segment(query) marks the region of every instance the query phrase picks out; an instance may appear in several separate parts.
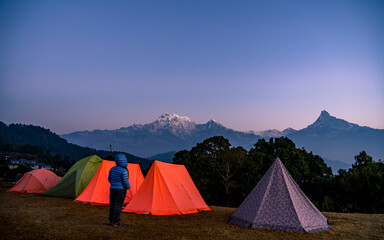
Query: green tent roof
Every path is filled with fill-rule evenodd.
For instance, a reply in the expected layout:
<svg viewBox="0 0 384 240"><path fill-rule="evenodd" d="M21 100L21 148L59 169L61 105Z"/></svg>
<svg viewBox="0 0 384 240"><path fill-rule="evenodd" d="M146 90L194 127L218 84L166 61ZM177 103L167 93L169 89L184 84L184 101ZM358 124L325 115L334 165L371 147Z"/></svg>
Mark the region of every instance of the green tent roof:
<svg viewBox="0 0 384 240"><path fill-rule="evenodd" d="M82 159L76 162L68 171L63 177L54 187L43 193L45 195L51 196L66 197L70 197L74 198L80 195L83 191L88 185L97 171L100 165L103 160L96 155L93 155Z"/></svg>

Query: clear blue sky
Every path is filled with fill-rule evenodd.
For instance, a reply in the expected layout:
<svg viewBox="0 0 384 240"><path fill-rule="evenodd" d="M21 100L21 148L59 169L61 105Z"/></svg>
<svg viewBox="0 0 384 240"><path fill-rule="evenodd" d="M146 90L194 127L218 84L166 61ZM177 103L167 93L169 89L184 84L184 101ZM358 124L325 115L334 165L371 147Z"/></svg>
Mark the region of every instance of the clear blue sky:
<svg viewBox="0 0 384 240"><path fill-rule="evenodd" d="M361 125L384 129L384 1L331 0L327 1L196 1L50 1L0 1L0 121L7 123L24 123L42 126L60 134L79 130L114 129L137 123L150 123L166 111L189 117L196 123L204 123L213 118L229 128L243 131L248 130L284 129L290 127L301 129L316 120L321 110L326 110L332 115Z"/></svg>

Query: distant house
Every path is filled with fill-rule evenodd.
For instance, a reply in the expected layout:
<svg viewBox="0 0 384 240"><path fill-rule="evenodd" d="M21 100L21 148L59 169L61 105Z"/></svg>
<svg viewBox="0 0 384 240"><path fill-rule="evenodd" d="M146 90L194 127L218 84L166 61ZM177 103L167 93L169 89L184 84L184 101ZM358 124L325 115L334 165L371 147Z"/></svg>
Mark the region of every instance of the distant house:
<svg viewBox="0 0 384 240"><path fill-rule="evenodd" d="M39 162L37 161L39 160L28 160L22 159L20 160L9 160L9 164L8 165L9 169L14 169L22 165L29 167L33 169L51 169L51 165Z"/></svg>

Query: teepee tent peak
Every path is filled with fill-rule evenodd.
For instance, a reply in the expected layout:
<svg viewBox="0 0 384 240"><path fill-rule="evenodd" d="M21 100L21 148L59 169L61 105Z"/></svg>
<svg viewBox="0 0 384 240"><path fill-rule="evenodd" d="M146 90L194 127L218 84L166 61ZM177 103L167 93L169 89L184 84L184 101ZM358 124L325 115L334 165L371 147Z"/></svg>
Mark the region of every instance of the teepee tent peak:
<svg viewBox="0 0 384 240"><path fill-rule="evenodd" d="M325 217L312 203L301 190L289 173L278 157L260 181L230 218L230 223L236 224L245 227L251 227L255 229L271 229L298 232L308 232L310 233L330 229Z"/></svg>
<svg viewBox="0 0 384 240"><path fill-rule="evenodd" d="M171 164L158 161L154 161L147 175L135 196L132 200L122 211L128 212L158 215L176 215L196 213L203 211L211 211L204 201L184 165Z"/></svg>
<svg viewBox="0 0 384 240"><path fill-rule="evenodd" d="M38 169L25 173L23 176L16 184L13 188L12 188L6 191L8 192L25 193L41 193L46 191L54 186L61 178L51 171L44 169Z"/></svg>
<svg viewBox="0 0 384 240"><path fill-rule="evenodd" d="M62 197L71 197L73 198L79 196L82 192L88 185L97 171L103 159L96 155L92 155L82 159L76 162L56 185L47 191L42 194L44 195Z"/></svg>
<svg viewBox="0 0 384 240"><path fill-rule="evenodd" d="M74 201L79 202L87 203L95 205L109 205L109 198L110 184L108 181L109 170L116 165L114 161L103 160L98 170L91 181L86 188ZM139 164L128 163L127 167L129 174L129 180L131 188L127 192L124 204L126 204L132 200L140 186L144 180Z"/></svg>

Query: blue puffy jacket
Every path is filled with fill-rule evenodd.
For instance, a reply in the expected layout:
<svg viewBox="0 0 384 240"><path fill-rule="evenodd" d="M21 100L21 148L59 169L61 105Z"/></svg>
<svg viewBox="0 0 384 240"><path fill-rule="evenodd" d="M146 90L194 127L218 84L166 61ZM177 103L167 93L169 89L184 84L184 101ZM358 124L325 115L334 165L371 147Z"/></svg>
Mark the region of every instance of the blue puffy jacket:
<svg viewBox="0 0 384 240"><path fill-rule="evenodd" d="M129 178L129 174L127 168L127 160L125 155L123 154L120 154L116 155L115 160L116 166L112 167L109 172L108 179L109 183L111 184L110 187L112 189L130 189L130 186L128 178Z"/></svg>

